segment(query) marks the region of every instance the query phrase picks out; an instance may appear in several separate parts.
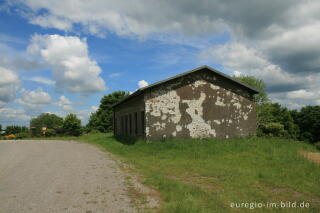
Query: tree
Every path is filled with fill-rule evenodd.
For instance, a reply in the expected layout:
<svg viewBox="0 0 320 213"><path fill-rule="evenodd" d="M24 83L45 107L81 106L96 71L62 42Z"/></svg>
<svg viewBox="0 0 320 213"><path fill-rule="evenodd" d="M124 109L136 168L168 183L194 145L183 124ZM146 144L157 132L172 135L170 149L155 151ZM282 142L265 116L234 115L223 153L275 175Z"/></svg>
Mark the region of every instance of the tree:
<svg viewBox="0 0 320 213"><path fill-rule="evenodd" d="M63 122L63 118L51 113L44 113L35 118L31 119L30 124L31 131L33 136L37 136L41 135L41 129L42 127L46 127L48 129L58 129L62 127Z"/></svg>
<svg viewBox="0 0 320 213"><path fill-rule="evenodd" d="M12 126L7 126L6 129L5 134L8 135L13 134L26 133L28 132L28 128L24 126L18 126L10 125Z"/></svg>
<svg viewBox="0 0 320 213"><path fill-rule="evenodd" d="M96 112L91 114L87 127L91 130L97 130L101 132L112 132L113 130L113 114L112 105L127 97L129 93L122 91L116 91L112 93L107 95L106 95L101 99L99 108Z"/></svg>
<svg viewBox="0 0 320 213"><path fill-rule="evenodd" d="M95 113L91 113L87 126L86 126L88 131L90 131L94 130L99 131L98 128L99 130L99 118L97 114L97 112L93 112Z"/></svg>
<svg viewBox="0 0 320 213"><path fill-rule="evenodd" d="M78 136L82 133L81 120L77 118L78 117L74 114L68 114L64 120L63 123L63 128L68 135L77 136Z"/></svg>
<svg viewBox="0 0 320 213"><path fill-rule="evenodd" d="M293 138L297 138L299 133L299 127L295 124L290 111L286 108L277 103L272 103L268 97L267 93L265 91L266 85L262 80L257 78L253 76L247 76L243 76L235 77L234 78L252 87L256 88L260 92L254 98L257 105L256 107L258 127L257 130L257 136L271 136Z"/></svg>
<svg viewBox="0 0 320 213"><path fill-rule="evenodd" d="M260 105L257 111L258 128L257 132L258 136L264 136L266 135L271 136L275 136L279 137L281 136L294 139L298 138L299 132L299 127L295 124L290 112L287 108L283 107L277 103L265 103L267 104Z"/></svg>
<svg viewBox="0 0 320 213"><path fill-rule="evenodd" d="M300 139L310 141L311 143L315 143L320 141L320 106L308 106L301 108L300 112L294 111L290 113L294 115L294 119L300 129Z"/></svg>
<svg viewBox="0 0 320 213"><path fill-rule="evenodd" d="M254 96L255 102L259 105L265 104L270 102L266 92L265 93L266 85L261 78L259 79L253 76L243 75L237 77L235 76L232 77L258 90L259 92L260 93Z"/></svg>

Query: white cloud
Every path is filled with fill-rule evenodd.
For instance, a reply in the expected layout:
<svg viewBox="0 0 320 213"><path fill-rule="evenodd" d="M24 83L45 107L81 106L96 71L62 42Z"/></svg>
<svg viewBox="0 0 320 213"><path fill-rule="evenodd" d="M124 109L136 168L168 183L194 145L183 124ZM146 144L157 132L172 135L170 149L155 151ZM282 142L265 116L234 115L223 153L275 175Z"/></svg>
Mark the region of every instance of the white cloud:
<svg viewBox="0 0 320 213"><path fill-rule="evenodd" d="M27 78L23 79L26 80L33 81L39 83L47 85L54 85L55 83L56 82L52 80L44 77L38 76L34 76L36 77Z"/></svg>
<svg viewBox="0 0 320 213"><path fill-rule="evenodd" d="M46 92L39 88L39 89L31 91L23 89L22 88L21 94L21 98L16 99L16 103L21 104L25 106L31 110L41 110L43 107L52 103L52 99L50 95Z"/></svg>
<svg viewBox="0 0 320 213"><path fill-rule="evenodd" d="M203 34L203 32L219 32L226 27L223 19L217 18L216 12L210 12L209 15L206 7L199 7L202 3L186 2L179 1L175 2L169 1L139 0L135 1L133 5L125 1L105 0L94 0L90 1L78 0L59 2L52 0L43 1L38 0L18 1L17 2L29 9L23 11L32 15L26 16L31 23L37 24L42 26L60 29L69 28L69 24L77 25L82 27L84 32L88 32L94 35L104 35L110 31L122 36L135 36L144 37L155 34L165 32L196 34ZM212 2L209 6L216 6L219 2Z"/></svg>
<svg viewBox="0 0 320 213"><path fill-rule="evenodd" d="M1 124L6 126L9 125L27 125L29 121L31 118L32 117L28 115L24 109L19 109L4 107L5 108L0 108L0 122Z"/></svg>
<svg viewBox="0 0 320 213"><path fill-rule="evenodd" d="M264 80L268 87L269 91L274 90L278 90L282 87L286 87L286 91L294 90L298 87L303 85L307 83L311 85L317 80L309 77L311 76L301 76L293 75L289 73L284 71L281 67L275 64L268 60L266 56L260 51L256 49L248 47L240 43L234 42L221 45L206 49L200 54L200 58L205 61L212 61L216 63L220 63L228 70L232 72L241 72L242 74L251 75L255 76Z"/></svg>
<svg viewBox="0 0 320 213"><path fill-rule="evenodd" d="M287 93L287 97L291 99L304 99L302 100L314 99L318 97L319 97L320 93L319 92L315 92L307 91L303 89L299 90L292 91Z"/></svg>
<svg viewBox="0 0 320 213"><path fill-rule="evenodd" d="M73 105L74 105L69 99L64 96L60 96L59 99L58 103L57 101L57 106L59 106L62 110L66 112L70 112L73 111Z"/></svg>
<svg viewBox="0 0 320 213"><path fill-rule="evenodd" d="M242 72L236 70L233 72L236 77L238 77L242 75Z"/></svg>
<svg viewBox="0 0 320 213"><path fill-rule="evenodd" d="M81 39L77 37L71 36L49 35L34 35L28 49L29 52L35 54L39 54L48 65L51 66L53 73L53 78L56 83L56 89L61 92L66 91L66 92L86 94L102 91L106 89L104 80L100 76L101 70L97 63L89 58L88 53L88 47L85 39Z"/></svg>
<svg viewBox="0 0 320 213"><path fill-rule="evenodd" d="M42 27L49 28L55 28L60 30L69 31L72 29L72 23L69 21L63 18L52 15L46 15L42 16L39 16L33 17L30 21L31 24L36 24Z"/></svg>
<svg viewBox="0 0 320 213"><path fill-rule="evenodd" d="M147 82L144 80L140 80L138 83L139 88L141 88L145 87L149 85L148 82Z"/></svg>
<svg viewBox="0 0 320 213"><path fill-rule="evenodd" d="M1 105L4 105L4 103L8 102L14 99L20 83L18 75L14 72L8 69L1 67L0 68L0 99Z"/></svg>

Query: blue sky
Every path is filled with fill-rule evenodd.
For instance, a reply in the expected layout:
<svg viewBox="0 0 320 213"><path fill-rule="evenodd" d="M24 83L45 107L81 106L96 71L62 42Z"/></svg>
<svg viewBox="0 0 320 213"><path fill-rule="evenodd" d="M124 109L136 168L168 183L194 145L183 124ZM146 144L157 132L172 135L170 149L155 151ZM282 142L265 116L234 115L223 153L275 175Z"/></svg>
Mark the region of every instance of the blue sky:
<svg viewBox="0 0 320 213"><path fill-rule="evenodd" d="M17 0L5 1L1 0L0 5L0 123L4 125L12 124L27 125L31 118L43 112L51 112L63 116L69 113L76 113L85 124L91 112L96 110L103 95L118 90L123 90L131 92L148 83L152 83L205 64L220 70L230 75L253 75L264 80L268 86L267 90L272 100L291 108L298 109L306 105L320 104L319 82L320 54L320 19L320 2L311 0L302 2L293 0L275 1L255 1L251 0L228 2L220 0L204 1L156 1L139 0L132 2L128 1L100 0L86 1L80 0L48 1L34 0Z"/></svg>

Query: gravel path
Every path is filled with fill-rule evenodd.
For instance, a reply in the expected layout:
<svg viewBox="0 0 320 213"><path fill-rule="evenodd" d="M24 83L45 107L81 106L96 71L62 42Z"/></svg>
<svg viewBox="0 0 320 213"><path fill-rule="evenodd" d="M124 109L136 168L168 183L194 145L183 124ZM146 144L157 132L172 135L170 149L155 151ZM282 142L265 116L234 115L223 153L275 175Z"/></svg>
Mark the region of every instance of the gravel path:
<svg viewBox="0 0 320 213"><path fill-rule="evenodd" d="M9 141L5 142L0 142L0 212L3 213L61 213L65 212L70 213L77 212L91 213L136 212L128 196L127 187L125 180L125 176L119 168L116 162L111 158L109 154L100 150L94 146L78 142L64 141Z"/></svg>

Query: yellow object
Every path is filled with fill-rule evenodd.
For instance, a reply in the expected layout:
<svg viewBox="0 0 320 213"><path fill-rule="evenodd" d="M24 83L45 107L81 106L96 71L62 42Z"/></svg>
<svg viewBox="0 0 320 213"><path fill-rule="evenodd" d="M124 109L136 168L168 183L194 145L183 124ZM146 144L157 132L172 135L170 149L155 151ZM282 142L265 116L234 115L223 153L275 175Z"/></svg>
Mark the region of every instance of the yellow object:
<svg viewBox="0 0 320 213"><path fill-rule="evenodd" d="M17 137L13 134L9 134L11 135L4 136L4 139L9 140L14 139Z"/></svg>

